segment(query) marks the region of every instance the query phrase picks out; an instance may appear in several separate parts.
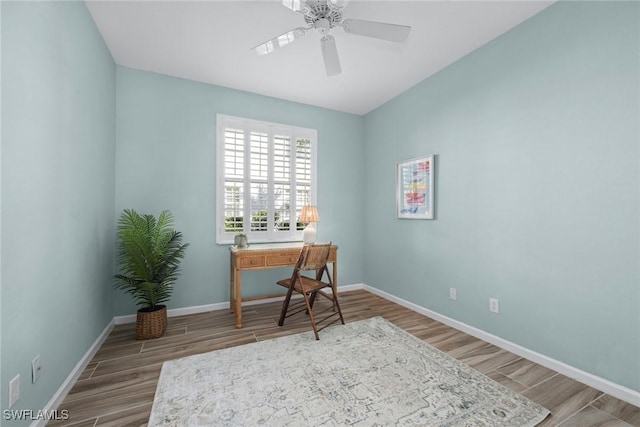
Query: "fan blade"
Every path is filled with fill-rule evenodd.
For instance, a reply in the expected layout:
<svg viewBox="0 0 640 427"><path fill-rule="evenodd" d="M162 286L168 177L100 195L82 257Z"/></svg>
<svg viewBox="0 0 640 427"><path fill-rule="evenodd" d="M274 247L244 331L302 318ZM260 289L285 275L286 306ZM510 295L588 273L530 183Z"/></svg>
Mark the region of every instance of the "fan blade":
<svg viewBox="0 0 640 427"><path fill-rule="evenodd" d="M296 12L301 12L303 4L303 0L282 0L282 5Z"/></svg>
<svg viewBox="0 0 640 427"><path fill-rule="evenodd" d="M270 53L276 49L284 46L305 35L306 33L306 28L299 27L281 35L274 38L253 48L252 50L255 50L258 55L264 55Z"/></svg>
<svg viewBox="0 0 640 427"><path fill-rule="evenodd" d="M411 27L409 26L400 25L353 19L346 19L341 24L345 32L364 36L387 40L400 43L405 41L411 31Z"/></svg>
<svg viewBox="0 0 640 427"><path fill-rule="evenodd" d="M349 0L329 0L329 3L334 6L341 9L345 7L348 4ZM285 1L287 0L282 0Z"/></svg>
<svg viewBox="0 0 640 427"><path fill-rule="evenodd" d="M336 45L334 37L328 35L321 37L321 48L324 60L326 71L328 76L336 75L341 73L341 68Z"/></svg>

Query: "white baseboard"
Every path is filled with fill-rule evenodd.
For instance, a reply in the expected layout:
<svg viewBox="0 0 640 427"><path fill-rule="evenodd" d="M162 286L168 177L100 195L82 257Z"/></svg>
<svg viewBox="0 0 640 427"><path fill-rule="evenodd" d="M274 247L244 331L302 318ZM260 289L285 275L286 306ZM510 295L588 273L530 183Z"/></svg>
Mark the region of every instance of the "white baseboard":
<svg viewBox="0 0 640 427"><path fill-rule="evenodd" d="M630 389L626 387L584 371L567 364L504 339L459 321L443 315L373 287L365 284L362 288L382 297L433 319L504 349L562 374L633 405L640 406L640 392Z"/></svg>
<svg viewBox="0 0 640 427"><path fill-rule="evenodd" d="M346 292L356 290L365 289L366 284L362 283L357 284L347 285L338 286L338 291L342 291Z"/></svg>
<svg viewBox="0 0 640 427"><path fill-rule="evenodd" d="M114 318L107 325L102 332L79 361L53 396L43 409L44 413L52 412L58 408L80 376L111 332L115 325ZM36 420L31 425L31 427L44 427L48 421L44 420Z"/></svg>
<svg viewBox="0 0 640 427"><path fill-rule="evenodd" d="M172 317L203 313L225 309L229 309L230 301L225 302L172 309L167 310L167 316ZM242 307L281 301L285 298L282 296L280 297L276 297L242 302ZM136 315L134 314L114 317L115 325L134 323L136 322ZM366 285L362 284L357 284L353 285L344 285L338 287L338 291L348 291L362 289ZM296 298L300 296L294 295L293 298Z"/></svg>
<svg viewBox="0 0 640 427"><path fill-rule="evenodd" d="M230 308L229 307L229 302L224 302L220 303L217 303L195 306L172 309L167 309L167 317L174 317L186 315L203 313ZM114 316L114 321L116 325L135 323L137 318L136 314ZM265 302L269 300L261 300Z"/></svg>

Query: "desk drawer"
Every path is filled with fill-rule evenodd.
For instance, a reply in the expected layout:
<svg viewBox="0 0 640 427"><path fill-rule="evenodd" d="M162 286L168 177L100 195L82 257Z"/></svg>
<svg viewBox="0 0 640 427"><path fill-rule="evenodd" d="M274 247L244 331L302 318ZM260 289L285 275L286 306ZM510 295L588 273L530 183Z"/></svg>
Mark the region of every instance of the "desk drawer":
<svg viewBox="0 0 640 427"><path fill-rule="evenodd" d="M293 253L295 254L271 255L267 257L267 266L294 266L299 258L299 253Z"/></svg>
<svg viewBox="0 0 640 427"><path fill-rule="evenodd" d="M265 257L263 256L245 256L247 257L242 257L240 260L240 267L243 268L248 268L261 267L265 266Z"/></svg>

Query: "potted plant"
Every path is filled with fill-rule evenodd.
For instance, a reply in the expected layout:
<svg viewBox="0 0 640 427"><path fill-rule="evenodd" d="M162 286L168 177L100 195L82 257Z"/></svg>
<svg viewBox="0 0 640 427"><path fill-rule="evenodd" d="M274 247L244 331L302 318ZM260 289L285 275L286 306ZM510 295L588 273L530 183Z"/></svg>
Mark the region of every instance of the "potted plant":
<svg viewBox="0 0 640 427"><path fill-rule="evenodd" d="M134 210L126 209L122 213L117 225L119 244L118 262L120 274L115 275L115 287L132 295L137 306L136 339L145 339L161 337L167 329L167 316L166 305L162 304L170 299L174 285L179 273L179 265L189 244L182 244L182 234L173 229L173 217L169 211L162 211L157 219L151 214L140 215Z"/></svg>

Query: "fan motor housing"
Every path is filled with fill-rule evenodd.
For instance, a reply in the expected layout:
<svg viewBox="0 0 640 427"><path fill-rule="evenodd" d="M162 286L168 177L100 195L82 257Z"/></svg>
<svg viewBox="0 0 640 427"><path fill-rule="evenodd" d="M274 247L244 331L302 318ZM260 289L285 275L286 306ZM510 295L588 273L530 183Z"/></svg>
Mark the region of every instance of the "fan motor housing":
<svg viewBox="0 0 640 427"><path fill-rule="evenodd" d="M311 0L305 2L305 6L302 11L306 22L314 27L319 28L316 24L319 20L324 19L329 23L329 29L333 28L341 23L342 19L342 7L335 5L327 0ZM319 26L322 27L326 27L324 23Z"/></svg>

